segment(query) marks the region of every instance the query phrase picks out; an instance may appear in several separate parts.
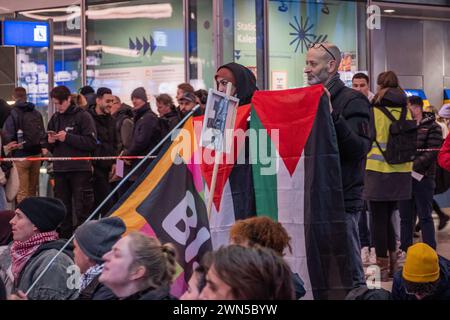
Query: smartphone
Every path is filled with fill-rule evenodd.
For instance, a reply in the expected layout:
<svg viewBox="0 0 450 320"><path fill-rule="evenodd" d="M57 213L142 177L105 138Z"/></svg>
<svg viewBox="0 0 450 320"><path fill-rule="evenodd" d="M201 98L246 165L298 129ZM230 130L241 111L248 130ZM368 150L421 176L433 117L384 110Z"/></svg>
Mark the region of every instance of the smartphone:
<svg viewBox="0 0 450 320"><path fill-rule="evenodd" d="M56 132L52 131L47 131L47 134L52 135L56 135Z"/></svg>

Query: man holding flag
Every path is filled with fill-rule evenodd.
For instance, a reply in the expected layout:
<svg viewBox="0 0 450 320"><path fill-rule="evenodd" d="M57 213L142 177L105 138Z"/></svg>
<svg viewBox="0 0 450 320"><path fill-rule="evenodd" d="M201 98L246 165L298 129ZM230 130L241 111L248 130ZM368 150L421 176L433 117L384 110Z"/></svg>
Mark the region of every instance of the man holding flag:
<svg viewBox="0 0 450 320"><path fill-rule="evenodd" d="M360 246L358 232L358 226L359 214L363 208L362 192L364 185L365 158L371 146L372 140L372 133L370 129L370 104L367 98L362 94L345 86L340 77L338 71L341 60L341 53L338 47L330 43L315 43L308 49L305 71L307 75L309 85L322 84L326 87L331 96L332 109L331 113L338 142L344 192L345 210L347 214L347 232L351 258L349 267L352 272L353 286L357 287L365 284L365 280L362 262L360 255Z"/></svg>

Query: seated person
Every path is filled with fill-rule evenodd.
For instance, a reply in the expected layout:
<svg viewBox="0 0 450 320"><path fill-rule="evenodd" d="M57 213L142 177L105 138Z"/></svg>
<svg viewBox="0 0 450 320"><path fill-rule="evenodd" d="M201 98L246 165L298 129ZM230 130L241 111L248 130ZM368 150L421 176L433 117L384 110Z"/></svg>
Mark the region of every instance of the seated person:
<svg viewBox="0 0 450 320"><path fill-rule="evenodd" d="M222 247L209 255L210 265L206 278L206 286L202 291L199 298L202 300L293 300L295 297L290 268L284 260L276 253L271 249L260 247L245 247L238 245L233 245L226 247Z"/></svg>
<svg viewBox="0 0 450 320"><path fill-rule="evenodd" d="M418 243L409 247L407 251L405 264L402 269L396 273L393 280L392 295L393 300L450 300L450 284L449 273L450 261L441 256L438 256L435 250L425 243Z"/></svg>
<svg viewBox="0 0 450 320"><path fill-rule="evenodd" d="M180 297L180 300L199 300L200 295L202 291L206 284L206 277L207 269L203 266L198 266L194 271L188 283L188 287L186 292Z"/></svg>
<svg viewBox="0 0 450 320"><path fill-rule="evenodd" d="M176 252L174 248L171 244L166 244L162 245L156 238L150 237L138 232L132 232L118 241L109 252L103 256L104 266L99 281L107 287L121 300L170 300L174 299L170 294L170 289L176 270Z"/></svg>
<svg viewBox="0 0 450 320"><path fill-rule="evenodd" d="M77 228L74 235L74 258L75 264L79 267L81 274L80 293L77 300L115 300L116 298L112 291L99 282L99 278L103 269L103 261L102 257L111 250L113 245L119 240L126 230L124 222L119 217L110 217L99 220L90 221Z"/></svg>
<svg viewBox="0 0 450 320"><path fill-rule="evenodd" d="M230 237L231 243L247 246L251 246L258 245L272 249L282 257L284 256L285 249L292 253L290 242L290 237L287 232L281 224L269 218L270 217L259 216L237 221L232 227L230 231ZM292 278L296 295L296 299L302 298L305 294L304 284L299 275L295 273L292 273Z"/></svg>
<svg viewBox="0 0 450 320"><path fill-rule="evenodd" d="M24 199L17 207L14 218L10 221L12 228L14 242L11 247L10 254L12 263L11 268L14 279L13 293L10 297L11 300L29 299L34 300L66 300L76 298L78 293L76 288L71 288L67 285L70 275L67 271L74 263L69 249L60 253L26 297L24 292L28 290L64 245L66 241L59 238L56 230L63 221L66 214L66 209L64 205L59 199L44 197L30 197Z"/></svg>

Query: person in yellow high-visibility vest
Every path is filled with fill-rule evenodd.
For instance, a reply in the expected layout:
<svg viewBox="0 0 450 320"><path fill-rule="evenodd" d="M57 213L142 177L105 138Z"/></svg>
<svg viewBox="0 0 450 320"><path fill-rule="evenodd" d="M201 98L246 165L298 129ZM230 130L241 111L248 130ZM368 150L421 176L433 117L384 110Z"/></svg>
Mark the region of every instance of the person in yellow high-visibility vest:
<svg viewBox="0 0 450 320"><path fill-rule="evenodd" d="M373 107L374 124L376 132L376 139L367 157L364 192L362 197L369 202L369 206L372 214L372 230L378 265L381 271L381 280L385 281L396 272L397 264L396 241L394 229L391 218L399 200L406 200L412 197L412 161L398 164L389 164L386 160L381 149L385 150L387 146L390 126L392 122L377 106L385 107L395 119L399 119L403 109L406 109L406 119L412 119L410 113L407 109L407 97L404 91L400 88L398 79L395 73L391 71L380 73L377 80L378 90L373 100Z"/></svg>

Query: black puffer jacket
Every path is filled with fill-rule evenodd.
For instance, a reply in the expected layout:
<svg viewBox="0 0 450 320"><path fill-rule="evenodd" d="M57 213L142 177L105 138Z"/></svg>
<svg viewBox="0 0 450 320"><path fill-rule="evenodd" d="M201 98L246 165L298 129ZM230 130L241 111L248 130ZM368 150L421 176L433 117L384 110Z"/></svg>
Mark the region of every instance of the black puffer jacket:
<svg viewBox="0 0 450 320"><path fill-rule="evenodd" d="M78 300L117 300L117 298L110 289L101 283L100 283L99 279L100 275L98 275L89 283L85 289L81 290L77 299Z"/></svg>
<svg viewBox="0 0 450 320"><path fill-rule="evenodd" d="M162 135L160 123L158 118L154 112L150 108L149 104L148 103L137 110L133 110L134 116L134 123L132 143L129 149L123 153L126 156L145 156L160 142ZM131 178L133 182L145 169L149 165L143 164ZM133 161L133 166L135 166L139 161ZM154 156L158 155L156 151L153 155Z"/></svg>
<svg viewBox="0 0 450 320"><path fill-rule="evenodd" d="M130 296L123 299L124 300L177 300L175 297L170 294L170 287L166 286L161 286L163 287L155 288L157 289L151 288L147 289L134 294Z"/></svg>
<svg viewBox="0 0 450 320"><path fill-rule="evenodd" d="M339 79L339 75L336 75L327 86L330 93L333 111L332 116L337 136L341 165L344 194L345 208L347 212L359 212L363 207L362 195L364 186L365 162L365 158L371 147L374 132L371 126L372 113L370 104L367 98L361 93L349 88Z"/></svg>
<svg viewBox="0 0 450 320"><path fill-rule="evenodd" d="M117 149L119 153L129 148L131 144L134 124L133 119L133 113L132 109L129 105L122 103L122 104L117 113L113 115L115 122L115 129L117 137Z"/></svg>
<svg viewBox="0 0 450 320"><path fill-rule="evenodd" d="M118 154L117 149L117 138L115 128L115 122L111 115L99 115L95 110L95 106L88 109L95 122L97 134L97 145L93 154L93 155L97 157L108 156L115 156ZM98 170L110 171L113 164L114 164L114 159L109 161L94 161L93 164L95 169Z"/></svg>
<svg viewBox="0 0 450 320"><path fill-rule="evenodd" d="M67 132L66 138L64 142L57 141L53 144L47 143L46 146L54 157L82 157L91 156L96 147L96 130L94 121L88 112L72 104L64 113L55 113L50 120L48 124L48 130L53 131L57 133L63 130ZM81 160L79 161L54 161L53 166L54 172L92 171L92 166L90 161Z"/></svg>
<svg viewBox="0 0 450 320"><path fill-rule="evenodd" d="M442 136L442 129L435 121L435 116L430 113L424 113L424 117L418 126L417 141L418 149L439 149L441 146L443 141ZM419 152L419 150L416 154L413 166L414 171L426 176L434 179L436 171L436 166L438 151L431 151Z"/></svg>
<svg viewBox="0 0 450 320"><path fill-rule="evenodd" d="M170 132L180 121L180 114L176 111L178 110L173 110L168 113L164 114L166 115L161 116L161 119L163 119L167 121L167 130Z"/></svg>

